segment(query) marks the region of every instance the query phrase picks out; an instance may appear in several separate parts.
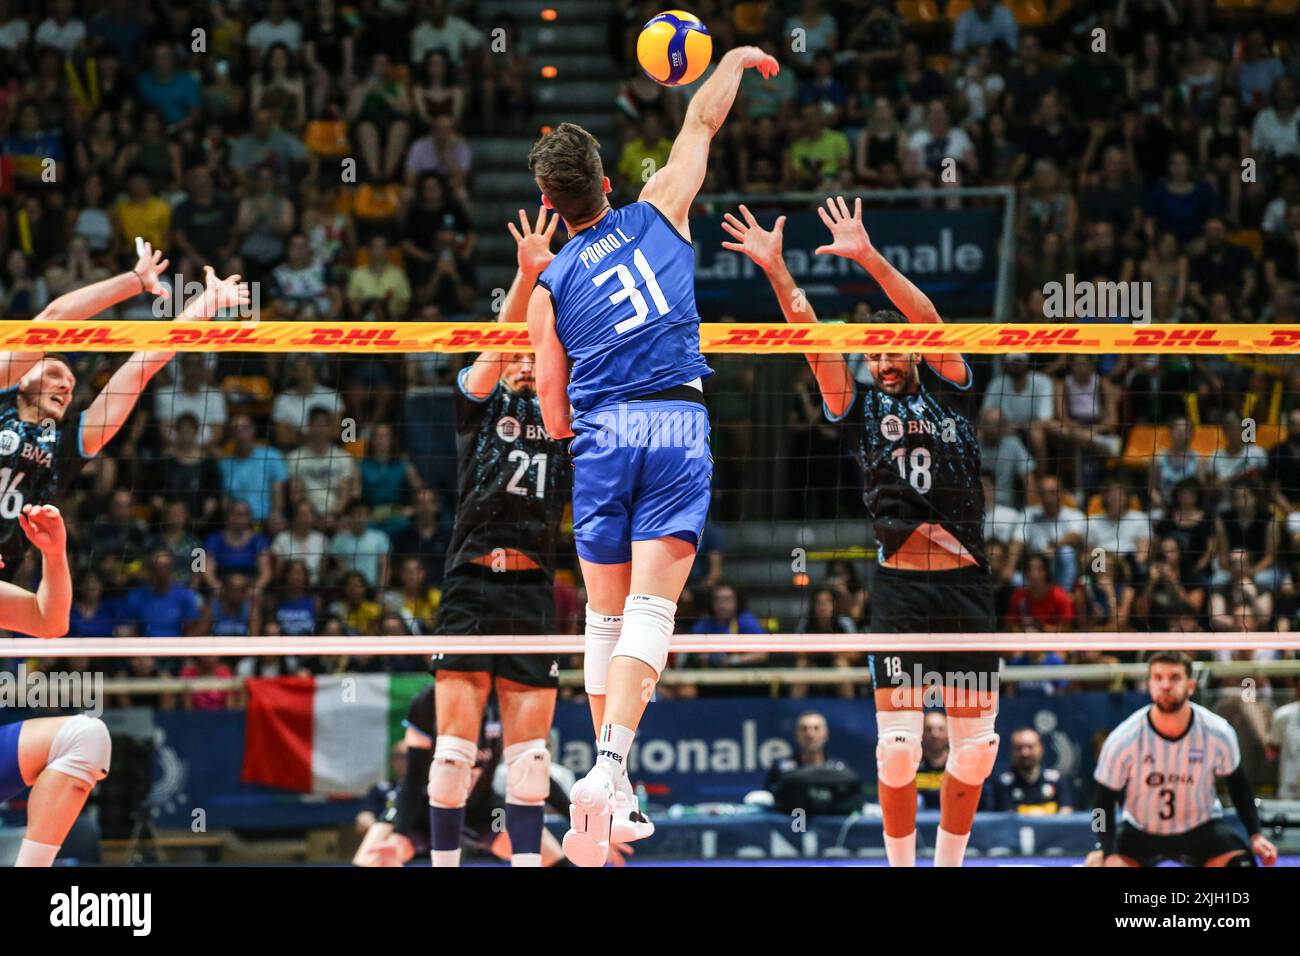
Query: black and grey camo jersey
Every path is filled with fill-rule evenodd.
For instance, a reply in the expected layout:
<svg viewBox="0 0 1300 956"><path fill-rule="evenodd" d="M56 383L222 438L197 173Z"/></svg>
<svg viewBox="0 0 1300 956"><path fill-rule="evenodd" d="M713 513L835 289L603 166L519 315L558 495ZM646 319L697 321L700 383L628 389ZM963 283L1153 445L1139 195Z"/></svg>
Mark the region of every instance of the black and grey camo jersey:
<svg viewBox="0 0 1300 956"><path fill-rule="evenodd" d="M923 360L918 364L919 391L895 397L877 388L870 388L859 399L862 430L857 454L865 477L864 503L871 517L882 560L894 554L921 523L937 523L954 536L987 571L983 531L984 503L980 478L981 458L976 431L971 419L974 404L969 391L943 379Z"/></svg>
<svg viewBox="0 0 1300 956"><path fill-rule="evenodd" d="M467 368L459 375L456 390L456 414L459 502L446 563L447 572L470 559L491 554L498 548L513 548L533 559L550 576L554 572L564 511L571 495L571 467L562 444L549 438L544 429L540 405L535 393L526 397L513 393L501 383L481 402L467 396L463 389Z"/></svg>
<svg viewBox="0 0 1300 956"><path fill-rule="evenodd" d="M28 422L20 418L17 385L0 391L0 556L12 575L30 544L18 524L17 516L25 504L54 504L80 472L87 459L80 453L81 412L69 409L61 422L46 421Z"/></svg>

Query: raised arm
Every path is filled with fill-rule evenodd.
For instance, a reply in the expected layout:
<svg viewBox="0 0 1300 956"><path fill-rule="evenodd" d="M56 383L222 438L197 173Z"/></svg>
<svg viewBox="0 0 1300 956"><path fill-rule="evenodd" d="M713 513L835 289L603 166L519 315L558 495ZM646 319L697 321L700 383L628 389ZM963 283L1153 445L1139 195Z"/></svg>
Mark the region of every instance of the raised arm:
<svg viewBox="0 0 1300 956"><path fill-rule="evenodd" d="M164 297L169 294L158 278L168 269L169 262L146 241L139 244L139 257L132 270L69 292L51 301L35 318L35 322L70 321L84 321L142 292L149 292ZM10 352L0 354L0 390L15 385L45 354L41 352Z"/></svg>
<svg viewBox="0 0 1300 956"><path fill-rule="evenodd" d="M776 295L786 321L795 324L816 324L818 320L814 310L794 281L784 261L782 253L785 216L779 216L771 230L763 230L743 203L739 208L743 222L730 213L725 214L722 228L737 241L721 243L724 248L747 255L763 270ZM830 417L837 420L846 414L854 398L854 383L844 356L837 354L807 353L805 357L814 374Z"/></svg>
<svg viewBox="0 0 1300 956"><path fill-rule="evenodd" d="M517 271L504 300L498 322L528 322L529 304L539 276L554 257L549 247L560 217L554 214L547 223L548 215L546 207L540 207L535 227L530 224L525 210L519 210L520 228L516 229L513 223L506 224L517 245ZM473 398L484 398L493 391L502 374L502 368L509 353L495 352L484 352L479 354L466 377L466 390Z"/></svg>
<svg viewBox="0 0 1300 956"><path fill-rule="evenodd" d="M558 440L572 436L570 404L567 395L569 380L569 362L567 353L556 332L554 307L549 292L543 287L536 287L528 300L527 319L530 339L535 353L534 367L539 401L546 430L550 438Z"/></svg>
<svg viewBox="0 0 1300 956"><path fill-rule="evenodd" d="M149 381L175 356L175 352L147 351L133 353L124 364L117 369L103 389L82 415L82 449L85 455L93 458L116 435L131 413ZM194 321L210 318L223 309L247 306L251 300L249 288L237 275L224 279L217 279L211 267L204 267L207 278L204 294L198 296L176 317L176 321Z"/></svg>
<svg viewBox="0 0 1300 956"><path fill-rule="evenodd" d="M825 207L818 207L818 213L832 235L832 243L817 248L814 253L836 255L853 260L867 270L906 319L913 323L941 323L942 319L928 297L873 247L863 225L861 199L856 199L851 216L843 197L827 198ZM968 386L970 371L962 356L958 354L935 353L923 355L924 360L942 377L960 387Z"/></svg>
<svg viewBox="0 0 1300 956"><path fill-rule="evenodd" d="M689 238L688 212L705 178L710 143L731 110L744 69L755 67L766 79L780 72L777 61L757 47L747 46L730 50L721 58L715 71L700 87L691 100L681 128L674 142L667 163L652 176L640 192L639 200L650 203L660 210L685 238Z"/></svg>
<svg viewBox="0 0 1300 956"><path fill-rule="evenodd" d="M66 531L60 511L52 505L36 505L26 504L18 515L20 527L29 539L41 552L43 564L40 584L35 594L7 582L0 582L0 628L47 639L62 637L68 632L72 595L72 584L66 553Z"/></svg>

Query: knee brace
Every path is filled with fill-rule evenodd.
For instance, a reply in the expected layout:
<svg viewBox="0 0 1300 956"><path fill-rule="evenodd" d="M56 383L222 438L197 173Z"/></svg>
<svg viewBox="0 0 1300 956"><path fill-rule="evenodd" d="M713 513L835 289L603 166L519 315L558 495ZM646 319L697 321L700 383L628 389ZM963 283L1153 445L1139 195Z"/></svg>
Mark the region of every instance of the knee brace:
<svg viewBox="0 0 1300 956"><path fill-rule="evenodd" d="M535 739L514 744L504 749L503 756L507 772L506 803L528 806L542 806L550 792L550 756L543 739Z"/></svg>
<svg viewBox="0 0 1300 956"><path fill-rule="evenodd" d="M463 807L466 803L471 787L472 769L477 759L477 744L465 739L440 734L436 739L434 754L429 772L428 789L429 804L434 807L452 809Z"/></svg>
<svg viewBox="0 0 1300 956"><path fill-rule="evenodd" d="M676 603L660 597L635 593L626 599L622 631L612 656L630 657L641 661L655 670L656 681L666 665L675 622Z"/></svg>
<svg viewBox="0 0 1300 956"><path fill-rule="evenodd" d="M623 616L602 615L594 611L588 603L586 610L584 653L583 667L586 694L605 695L606 685L609 663L620 637L624 620Z"/></svg>
<svg viewBox="0 0 1300 956"><path fill-rule="evenodd" d="M101 720L83 715L77 715L68 719L55 735L49 750L46 767L82 781L93 787L98 782L107 776L111 762L111 736L105 724Z"/></svg>
<svg viewBox="0 0 1300 956"><path fill-rule="evenodd" d="M950 748L946 771L959 780L971 786L980 786L991 773L996 761L1000 737L994 731L994 715L971 718L948 717Z"/></svg>
<svg viewBox="0 0 1300 956"><path fill-rule="evenodd" d="M921 737L924 725L924 714L921 710L877 711L878 741L876 752L878 781L886 786L901 787L909 785L916 777L922 756Z"/></svg>

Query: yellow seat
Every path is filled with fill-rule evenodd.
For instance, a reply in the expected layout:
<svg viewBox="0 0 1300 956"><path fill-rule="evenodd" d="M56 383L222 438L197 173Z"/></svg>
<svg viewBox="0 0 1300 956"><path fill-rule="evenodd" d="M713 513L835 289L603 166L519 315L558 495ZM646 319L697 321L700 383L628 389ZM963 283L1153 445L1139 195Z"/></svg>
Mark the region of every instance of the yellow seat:
<svg viewBox="0 0 1300 956"><path fill-rule="evenodd" d="M944 13L946 19L950 22L955 24L962 14L972 6L972 0L948 0Z"/></svg>
<svg viewBox="0 0 1300 956"><path fill-rule="evenodd" d="M1044 26L1047 22L1048 16L1045 0L1011 0L1007 5L1020 27L1032 29Z"/></svg>
<svg viewBox="0 0 1300 956"><path fill-rule="evenodd" d="M1228 236L1228 242L1248 248L1257 261L1261 259L1263 250L1262 233L1257 229L1240 229Z"/></svg>
<svg viewBox="0 0 1300 956"><path fill-rule="evenodd" d="M1162 426L1146 424L1136 424L1130 429L1122 456L1122 462L1125 467L1138 469L1150 467L1150 463L1158 452L1171 445L1168 429Z"/></svg>
<svg viewBox="0 0 1300 956"><path fill-rule="evenodd" d="M340 120L312 120L307 125L304 136L304 142L310 152L319 157L326 158L337 158L349 155L351 148L347 133L347 124Z"/></svg>
<svg viewBox="0 0 1300 956"><path fill-rule="evenodd" d="M1283 17L1292 18L1300 15L1300 0L1269 0L1265 9L1266 15L1272 17Z"/></svg>
<svg viewBox="0 0 1300 956"><path fill-rule="evenodd" d="M396 217L401 207L401 187L396 184L377 185L363 184L357 188L354 205L354 214L359 218L367 220L388 220Z"/></svg>
<svg viewBox="0 0 1300 956"><path fill-rule="evenodd" d="M898 12L904 24L912 26L937 24L941 18L937 5L933 0L899 0L898 7Z"/></svg>

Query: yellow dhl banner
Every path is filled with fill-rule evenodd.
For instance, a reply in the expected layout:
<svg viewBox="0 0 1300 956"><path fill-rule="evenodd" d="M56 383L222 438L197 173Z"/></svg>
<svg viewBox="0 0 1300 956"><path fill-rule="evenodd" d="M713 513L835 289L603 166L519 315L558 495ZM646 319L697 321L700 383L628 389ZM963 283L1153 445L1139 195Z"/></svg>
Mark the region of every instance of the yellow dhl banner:
<svg viewBox="0 0 1300 956"><path fill-rule="evenodd" d="M970 323L933 325L931 324L701 324L701 348L703 352L774 354L819 352L1034 353L1118 353L1271 354L1300 353L1300 325L1102 325ZM0 321L0 350L73 352L194 351L385 353L531 351L527 328L518 323L311 323L239 321L185 322L139 321L107 322L46 322Z"/></svg>

